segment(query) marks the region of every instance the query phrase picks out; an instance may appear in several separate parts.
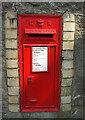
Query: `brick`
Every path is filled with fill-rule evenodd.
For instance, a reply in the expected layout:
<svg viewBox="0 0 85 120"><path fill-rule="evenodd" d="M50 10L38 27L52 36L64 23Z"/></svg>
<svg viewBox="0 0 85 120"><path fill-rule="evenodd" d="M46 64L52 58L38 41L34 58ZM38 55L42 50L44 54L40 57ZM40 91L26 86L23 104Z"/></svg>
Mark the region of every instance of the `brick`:
<svg viewBox="0 0 85 120"><path fill-rule="evenodd" d="M6 18L10 19L14 19L17 18L17 13L15 12L10 12L6 13Z"/></svg>
<svg viewBox="0 0 85 120"><path fill-rule="evenodd" d="M71 96L62 96L61 99L61 103L65 104L66 103L71 103Z"/></svg>
<svg viewBox="0 0 85 120"><path fill-rule="evenodd" d="M6 42L5 47L8 48L17 48L17 40L6 40Z"/></svg>
<svg viewBox="0 0 85 120"><path fill-rule="evenodd" d="M63 21L75 21L75 16L73 14L69 14L67 13L63 15Z"/></svg>
<svg viewBox="0 0 85 120"><path fill-rule="evenodd" d="M5 28L17 28L17 20L15 19L6 19L5 24Z"/></svg>
<svg viewBox="0 0 85 120"><path fill-rule="evenodd" d="M68 69L73 68L73 61L71 60L63 60L62 65L62 69Z"/></svg>
<svg viewBox="0 0 85 120"><path fill-rule="evenodd" d="M62 87L61 90L61 95L63 96L67 96L71 95L71 87Z"/></svg>
<svg viewBox="0 0 85 120"><path fill-rule="evenodd" d="M75 23L69 22L64 22L63 27L63 31L75 31Z"/></svg>
<svg viewBox="0 0 85 120"><path fill-rule="evenodd" d="M19 96L9 96L8 98L8 102L11 103L16 103L14 104L19 103Z"/></svg>
<svg viewBox="0 0 85 120"><path fill-rule="evenodd" d="M18 66L18 60L6 60L7 69L8 68L17 68Z"/></svg>
<svg viewBox="0 0 85 120"><path fill-rule="evenodd" d="M63 42L63 50L73 50L74 48L74 42Z"/></svg>
<svg viewBox="0 0 85 120"><path fill-rule="evenodd" d="M62 79L61 85L64 86L71 86L72 84L72 78L67 78L69 79Z"/></svg>
<svg viewBox="0 0 85 120"><path fill-rule="evenodd" d="M69 50L66 51L62 51L62 55L64 58L65 59L73 59L73 51L67 51Z"/></svg>
<svg viewBox="0 0 85 120"><path fill-rule="evenodd" d="M73 77L73 69L69 69L71 70L62 70L62 77L64 78L68 78Z"/></svg>
<svg viewBox="0 0 85 120"><path fill-rule="evenodd" d="M6 50L6 58L18 58L18 51L16 50Z"/></svg>
<svg viewBox="0 0 85 120"><path fill-rule="evenodd" d="M70 111L71 109L71 104L62 104L61 106L61 110L64 111Z"/></svg>
<svg viewBox="0 0 85 120"><path fill-rule="evenodd" d="M10 105L9 103L9 111L12 112L19 112L19 105Z"/></svg>
<svg viewBox="0 0 85 120"><path fill-rule="evenodd" d="M17 39L17 30L15 29L16 30L12 29L6 29L6 38L9 39Z"/></svg>
<svg viewBox="0 0 85 120"><path fill-rule="evenodd" d="M19 95L19 87L8 87L8 94L11 95Z"/></svg>
<svg viewBox="0 0 85 120"><path fill-rule="evenodd" d="M8 86L15 86L19 87L19 79L17 78L10 78L6 80L8 81L7 82Z"/></svg>
<svg viewBox="0 0 85 120"><path fill-rule="evenodd" d="M7 69L7 77L18 77L18 69Z"/></svg>
<svg viewBox="0 0 85 120"><path fill-rule="evenodd" d="M74 40L74 32L63 32L63 40Z"/></svg>

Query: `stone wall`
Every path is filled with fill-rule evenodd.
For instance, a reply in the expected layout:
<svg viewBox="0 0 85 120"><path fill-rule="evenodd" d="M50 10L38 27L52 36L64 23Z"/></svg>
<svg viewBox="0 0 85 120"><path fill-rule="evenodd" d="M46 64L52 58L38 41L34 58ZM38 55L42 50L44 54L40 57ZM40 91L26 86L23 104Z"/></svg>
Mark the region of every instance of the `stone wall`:
<svg viewBox="0 0 85 120"><path fill-rule="evenodd" d="M76 3L72 3L75 9L75 12L74 10L71 6L71 3L51 3L53 4L45 3L3 3L3 27L5 31L5 35L3 32L3 56L4 54L3 60L4 64L3 65L4 69L3 70L3 95L3 118L17 117L24 118L28 117L29 118L35 118L35 116L40 118L58 118L63 117L61 118L67 117L65 118L75 117L77 116L82 117L83 114L82 111L78 116L78 112L76 116L76 111L74 106L75 104L74 102L76 90L78 92L76 88L75 89L75 85L74 81L76 80L75 75L76 72L73 70L76 70L74 64L75 56L74 52L75 53L74 49L76 45L76 43L74 47L74 40L78 39L80 34L82 40L82 36L80 28L78 29L79 22L77 22L75 21L78 16L80 16L81 19L82 17L82 9L79 4L77 5ZM34 14L54 14L58 15L59 14L63 16L63 27L62 45L62 56L65 58L62 60L61 75L61 96L60 111L58 112L53 112L29 113L21 113L20 110L20 101L19 88L20 90L19 83L19 75L18 56L18 47L17 20L17 13L19 14L23 13ZM82 110L82 106L81 109L79 106L79 109L77 107L77 111L80 109L81 110ZM7 101L5 101L5 98L7 98ZM75 33L78 31L79 34ZM78 82L79 84L81 83L79 82ZM50 11L47 10L49 9ZM7 7L8 5L8 9ZM76 26L75 24L76 22ZM76 31L75 29L76 27ZM74 92L73 90L74 88Z"/></svg>
<svg viewBox="0 0 85 120"><path fill-rule="evenodd" d="M2 5L0 1L0 120L2 117L2 16L1 18L2 14Z"/></svg>

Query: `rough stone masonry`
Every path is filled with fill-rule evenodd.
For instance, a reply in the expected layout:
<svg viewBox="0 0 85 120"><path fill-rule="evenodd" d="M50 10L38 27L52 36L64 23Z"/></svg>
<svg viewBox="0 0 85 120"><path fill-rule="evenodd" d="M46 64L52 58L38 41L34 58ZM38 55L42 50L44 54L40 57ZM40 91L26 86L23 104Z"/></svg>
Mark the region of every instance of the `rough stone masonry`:
<svg viewBox="0 0 85 120"><path fill-rule="evenodd" d="M3 118L15 118L15 116L18 118L35 118L35 116L38 118L61 118L67 117L65 118L76 117L81 117L83 116L81 104L77 108L75 105L75 101L76 91L80 92L75 88L75 82L77 78L76 75L76 69L77 65L75 65L75 60L77 60L75 57L77 53L77 44L81 43L79 40L78 42L75 40L81 39L82 42L82 29L81 20L83 16L81 7L83 3L80 3L81 5L74 3L56 3L52 4L46 3L34 3L28 2L30 3L3 3ZM62 60L61 75L61 88L60 107L60 111L58 112L45 112L37 113L39 112L29 113L21 113L20 110L20 96L19 89L20 91L19 78L19 58L18 51L19 53L18 42L18 35L17 14L25 14L23 13L32 14L54 14L58 15L58 14L62 15L63 19L62 39L62 55L64 59ZM80 99L80 103L82 103L82 99ZM77 82L80 84L79 80ZM77 112L81 111L80 112L80 113Z"/></svg>

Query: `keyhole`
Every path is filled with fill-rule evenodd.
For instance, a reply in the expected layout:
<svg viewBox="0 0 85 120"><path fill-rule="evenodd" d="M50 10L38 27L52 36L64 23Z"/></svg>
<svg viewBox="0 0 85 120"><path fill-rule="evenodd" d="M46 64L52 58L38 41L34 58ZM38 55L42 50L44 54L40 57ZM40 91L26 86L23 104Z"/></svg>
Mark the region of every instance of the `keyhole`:
<svg viewBox="0 0 85 120"><path fill-rule="evenodd" d="M33 78L29 77L30 83L31 81L31 79Z"/></svg>

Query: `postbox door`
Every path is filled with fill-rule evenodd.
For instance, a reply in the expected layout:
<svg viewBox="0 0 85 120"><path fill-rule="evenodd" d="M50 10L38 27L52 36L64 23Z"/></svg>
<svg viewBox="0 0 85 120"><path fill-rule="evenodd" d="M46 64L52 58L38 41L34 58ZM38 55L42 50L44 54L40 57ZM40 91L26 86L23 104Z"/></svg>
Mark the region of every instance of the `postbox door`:
<svg viewBox="0 0 85 120"><path fill-rule="evenodd" d="M19 15L19 20L18 18L19 24L19 29L18 27L19 35L19 53L20 81L20 88L21 108L21 112L49 111L59 111L60 97L60 68L61 62L60 58L61 54L61 43L62 23L62 16L56 15Z"/></svg>
<svg viewBox="0 0 85 120"><path fill-rule="evenodd" d="M36 64L34 67L33 65L33 60L36 59L36 58L36 53L35 55L35 56L33 56L33 48L35 48L37 47L25 46L23 48L23 53L24 69L24 92L25 96L24 101L25 99L24 104L24 106L29 108L40 107L47 107L47 108L51 107L55 107L55 81L54 83L55 79L54 75L55 67L55 47L45 47L44 45L45 50L46 48L45 55L43 55L44 53L42 52L43 58L44 56L47 57L42 60L42 63L43 61L45 65L47 64L46 68L44 68L40 70L33 70L33 69L38 69L39 67L39 66L36 68ZM43 46L41 46L41 52L43 47ZM37 53L38 55L40 54L38 53ZM34 57L35 57L34 59L33 57ZM36 63L36 60L35 61Z"/></svg>

